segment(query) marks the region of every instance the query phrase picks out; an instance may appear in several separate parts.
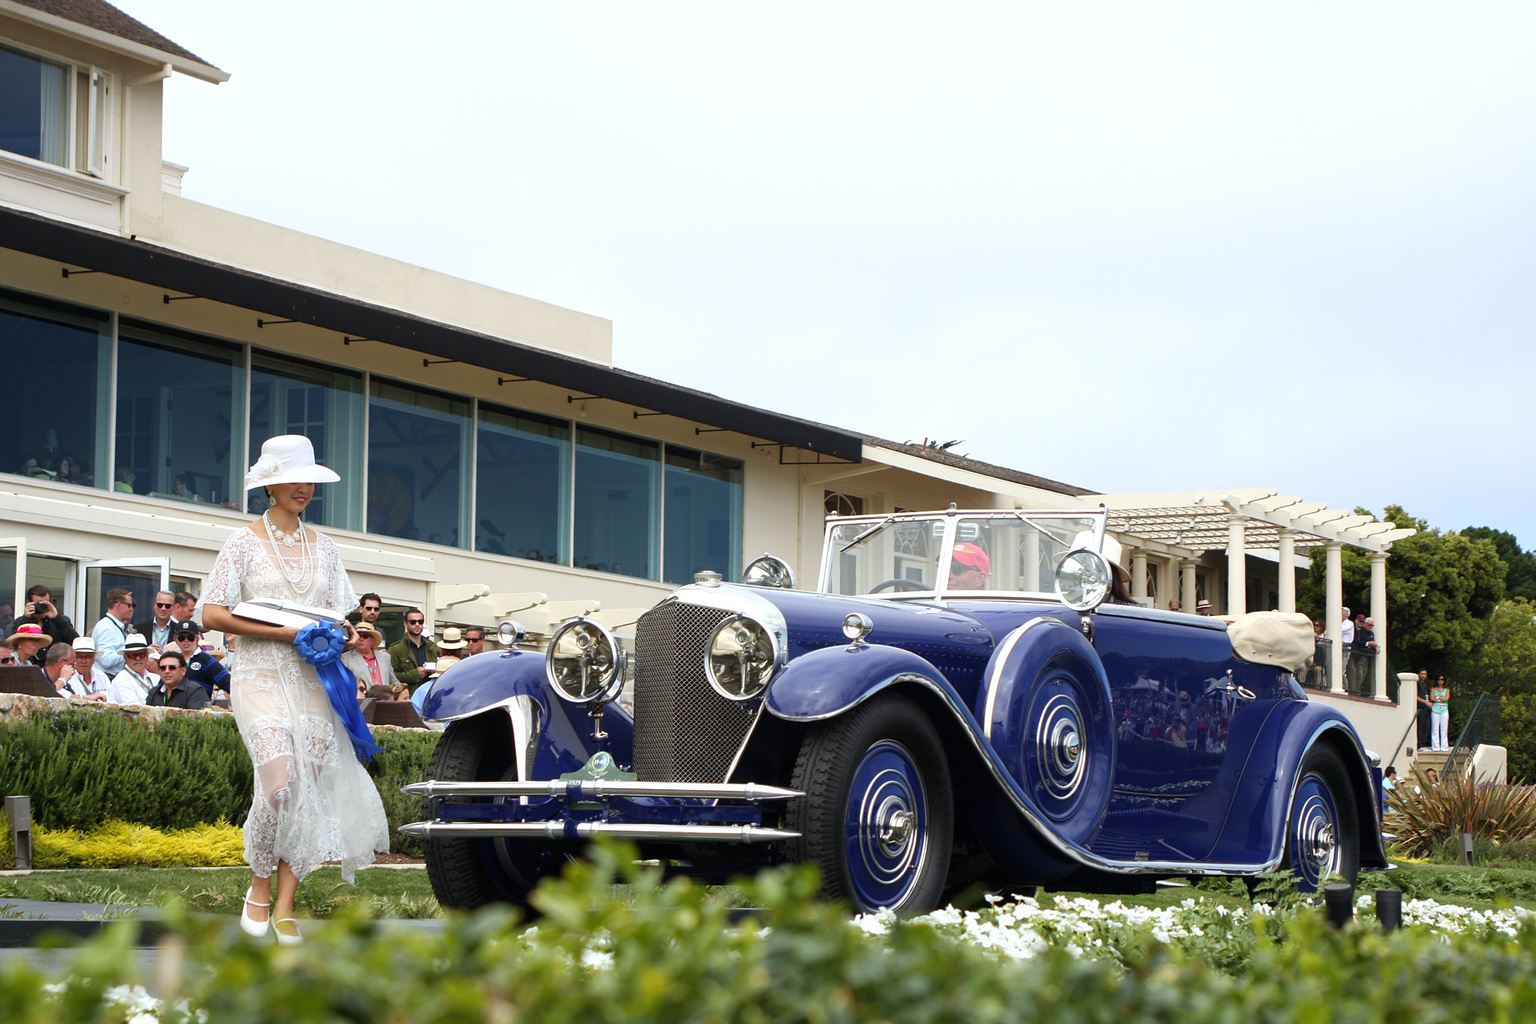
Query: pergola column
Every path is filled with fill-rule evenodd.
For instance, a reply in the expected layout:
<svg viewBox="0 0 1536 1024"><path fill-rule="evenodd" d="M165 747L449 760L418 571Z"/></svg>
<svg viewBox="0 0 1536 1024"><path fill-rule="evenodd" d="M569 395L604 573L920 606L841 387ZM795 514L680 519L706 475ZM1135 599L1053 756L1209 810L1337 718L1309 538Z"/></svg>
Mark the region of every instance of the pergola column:
<svg viewBox="0 0 1536 1024"><path fill-rule="evenodd" d="M1033 529L1018 531L1023 534L1021 560L1024 572L1024 590L1050 593L1051 581L1048 573L1042 572L1040 561L1040 532Z"/></svg>
<svg viewBox="0 0 1536 1024"><path fill-rule="evenodd" d="M1244 516L1233 514L1228 517L1229 539L1227 555L1228 559L1227 588L1227 606L1226 613L1231 616L1238 616L1246 613L1246 585L1245 564L1246 556L1244 538Z"/></svg>
<svg viewBox="0 0 1536 1024"><path fill-rule="evenodd" d="M1278 533L1278 610L1282 612L1295 612L1295 562L1294 531L1288 528L1281 528Z"/></svg>
<svg viewBox="0 0 1536 1024"><path fill-rule="evenodd" d="M1179 567L1181 575L1181 611L1192 614L1196 612L1197 596L1196 560L1186 558L1179 560Z"/></svg>
<svg viewBox="0 0 1536 1024"><path fill-rule="evenodd" d="M1137 602L1144 605L1148 602L1147 583L1147 556L1144 550L1135 549L1131 557L1132 596Z"/></svg>
<svg viewBox="0 0 1536 1024"><path fill-rule="evenodd" d="M1326 573L1324 614L1326 626L1325 635L1331 642L1330 688L1333 693L1344 693L1344 659L1347 653L1343 650L1341 625L1342 595L1341 542L1331 541L1326 543Z"/></svg>
<svg viewBox="0 0 1536 1024"><path fill-rule="evenodd" d="M1374 621L1373 628L1378 649L1374 662L1374 695L1377 700L1387 700L1387 596L1385 563L1387 557L1385 552L1373 551L1369 554L1371 578L1371 617Z"/></svg>

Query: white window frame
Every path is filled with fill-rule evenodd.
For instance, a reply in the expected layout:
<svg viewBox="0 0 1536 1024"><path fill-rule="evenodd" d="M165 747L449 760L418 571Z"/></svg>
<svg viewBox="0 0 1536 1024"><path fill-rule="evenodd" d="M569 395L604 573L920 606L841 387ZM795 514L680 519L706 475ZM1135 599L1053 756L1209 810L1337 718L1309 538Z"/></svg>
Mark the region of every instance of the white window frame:
<svg viewBox="0 0 1536 1024"><path fill-rule="evenodd" d="M79 63L66 57L5 39L4 47L13 52L38 61L64 67L66 84L64 129L65 141L65 161L61 166L45 160L39 162L108 181L115 136L115 102L114 75L93 65Z"/></svg>

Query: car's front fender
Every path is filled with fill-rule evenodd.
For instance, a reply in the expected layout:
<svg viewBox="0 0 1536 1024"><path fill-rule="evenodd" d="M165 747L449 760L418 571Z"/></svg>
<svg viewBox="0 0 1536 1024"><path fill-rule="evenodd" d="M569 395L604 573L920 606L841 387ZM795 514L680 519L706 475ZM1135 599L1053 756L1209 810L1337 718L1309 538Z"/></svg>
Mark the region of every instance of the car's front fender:
<svg viewBox="0 0 1536 1024"><path fill-rule="evenodd" d="M808 722L831 718L848 710L874 694L901 680L905 679L941 693L953 710L963 709L963 703L938 669L920 656L898 648L860 643L817 650L793 659L772 681L764 697L766 710L776 717L791 721Z"/></svg>
<svg viewBox="0 0 1536 1024"><path fill-rule="evenodd" d="M461 661L432 683L422 707L422 717L430 721L446 722L468 717L505 703L517 695L531 696L548 711L548 703L554 698L547 692L544 655L533 652L511 650L497 653L486 652Z"/></svg>

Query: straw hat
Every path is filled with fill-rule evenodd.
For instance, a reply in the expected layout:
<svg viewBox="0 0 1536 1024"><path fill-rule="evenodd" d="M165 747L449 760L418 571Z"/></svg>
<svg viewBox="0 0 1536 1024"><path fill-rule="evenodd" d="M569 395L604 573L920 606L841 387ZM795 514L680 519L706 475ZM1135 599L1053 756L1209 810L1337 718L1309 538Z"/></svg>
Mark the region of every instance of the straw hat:
<svg viewBox="0 0 1536 1024"><path fill-rule="evenodd" d="M261 455L249 469L245 478L245 489L249 490L277 484L294 483L323 483L340 481L339 475L332 470L316 464L313 445L306 436L291 434L273 437L263 443Z"/></svg>
<svg viewBox="0 0 1536 1024"><path fill-rule="evenodd" d="M6 645L14 647L18 641L34 640L49 643L53 640L39 625L32 623L27 623L19 626L16 631L7 638Z"/></svg>
<svg viewBox="0 0 1536 1024"><path fill-rule="evenodd" d="M72 643L73 650L78 653L96 653L96 649L93 638L89 636L78 636Z"/></svg>
<svg viewBox="0 0 1536 1024"><path fill-rule="evenodd" d="M456 627L448 627L443 630L440 636L435 642L439 650L451 651L465 648L468 644L463 638L463 631Z"/></svg>
<svg viewBox="0 0 1536 1024"><path fill-rule="evenodd" d="M128 635L122 648L123 651L130 651L147 650L150 645L142 634L138 633L133 633Z"/></svg>

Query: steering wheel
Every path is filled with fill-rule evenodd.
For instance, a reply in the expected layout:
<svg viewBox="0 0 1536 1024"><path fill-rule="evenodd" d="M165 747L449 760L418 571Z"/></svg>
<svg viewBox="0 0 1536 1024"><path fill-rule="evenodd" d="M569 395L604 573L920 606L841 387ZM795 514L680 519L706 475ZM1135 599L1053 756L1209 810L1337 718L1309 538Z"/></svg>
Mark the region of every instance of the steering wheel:
<svg viewBox="0 0 1536 1024"><path fill-rule="evenodd" d="M920 581L904 578L891 578L880 583L870 590L870 594L880 593L886 591L927 591L933 589L928 585Z"/></svg>

